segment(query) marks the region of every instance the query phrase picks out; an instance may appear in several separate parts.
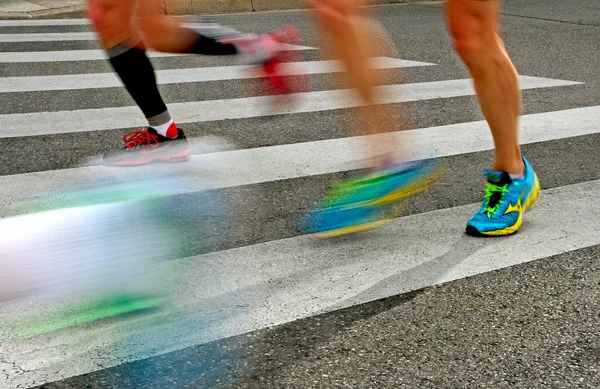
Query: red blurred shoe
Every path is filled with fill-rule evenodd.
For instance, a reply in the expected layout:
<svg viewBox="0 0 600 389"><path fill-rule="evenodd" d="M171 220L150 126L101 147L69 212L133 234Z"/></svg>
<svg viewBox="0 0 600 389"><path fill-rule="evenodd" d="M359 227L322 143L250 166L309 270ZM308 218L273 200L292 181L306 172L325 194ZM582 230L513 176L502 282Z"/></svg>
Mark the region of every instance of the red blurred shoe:
<svg viewBox="0 0 600 389"><path fill-rule="evenodd" d="M246 40L238 40L234 41L245 51L246 60L244 62L253 66L248 72L248 88L251 95L263 96L268 95L273 96L273 110L278 111L294 103L294 94L310 91L310 78L307 73L302 67L303 63L303 57L301 45L302 43L299 32L294 26L288 26L267 34L251 37Z"/></svg>

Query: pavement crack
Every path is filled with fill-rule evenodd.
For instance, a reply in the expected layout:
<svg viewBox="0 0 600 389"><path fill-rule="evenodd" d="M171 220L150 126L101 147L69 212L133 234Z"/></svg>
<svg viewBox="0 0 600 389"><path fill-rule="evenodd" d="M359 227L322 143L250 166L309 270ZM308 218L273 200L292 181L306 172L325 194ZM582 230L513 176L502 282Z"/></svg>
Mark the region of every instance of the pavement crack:
<svg viewBox="0 0 600 389"><path fill-rule="evenodd" d="M567 21L555 19L539 17L522 15L508 13L504 13L501 15L506 16L508 16L529 19L546 21L574 25L592 27L596 28L600 28L600 25L596 24L583 23L579 22Z"/></svg>
<svg viewBox="0 0 600 389"><path fill-rule="evenodd" d="M9 361L5 359L6 357L4 354L0 360L0 364L4 364L10 366L10 367L14 373L18 375L31 372L31 370L26 369L20 366L15 362L13 361ZM6 377L7 380L10 376L7 372L3 372L3 373Z"/></svg>
<svg viewBox="0 0 600 389"><path fill-rule="evenodd" d="M9 367L13 369L11 370L17 374L29 373L31 370L26 369L18 365L16 362L8 360L8 355L3 353L1 354L0 355L0 364L8 365ZM6 376L7 380L11 374L5 373L7 372L1 372Z"/></svg>

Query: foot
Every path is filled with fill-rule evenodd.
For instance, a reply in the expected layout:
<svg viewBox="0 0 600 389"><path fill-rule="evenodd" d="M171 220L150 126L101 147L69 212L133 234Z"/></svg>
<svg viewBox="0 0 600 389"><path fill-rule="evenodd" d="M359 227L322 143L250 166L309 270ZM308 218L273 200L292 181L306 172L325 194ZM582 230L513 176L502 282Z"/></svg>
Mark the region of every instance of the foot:
<svg viewBox="0 0 600 389"><path fill-rule="evenodd" d="M106 164L113 166L136 166L156 162L183 162L189 160L190 156L187 139L183 131L178 128L178 135L173 139L160 135L152 127L145 130L141 130L130 132L123 137L125 145L122 149L105 153L103 159Z"/></svg>
<svg viewBox="0 0 600 389"><path fill-rule="evenodd" d="M405 164L398 164L360 178L340 183L331 191L324 201L319 204L304 217L304 231L314 233L321 237L339 236L373 228L396 216L397 202L413 195L420 193L432 185L441 174L440 162L435 160L428 160Z"/></svg>
<svg viewBox="0 0 600 389"><path fill-rule="evenodd" d="M504 236L516 233L522 225L523 213L535 205L540 194L540 186L538 178L527 160L523 159L525 166L525 173L523 177L518 179L512 179L508 173L504 172L486 171L488 181L482 207L468 222L466 230L467 234L475 236Z"/></svg>

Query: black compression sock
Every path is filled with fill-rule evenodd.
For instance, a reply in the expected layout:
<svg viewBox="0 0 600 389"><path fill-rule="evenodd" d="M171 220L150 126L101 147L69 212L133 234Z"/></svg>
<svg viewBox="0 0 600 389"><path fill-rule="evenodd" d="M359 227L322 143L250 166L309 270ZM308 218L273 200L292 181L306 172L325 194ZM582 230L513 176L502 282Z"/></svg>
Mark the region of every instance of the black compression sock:
<svg viewBox="0 0 600 389"><path fill-rule="evenodd" d="M215 39L198 34L198 39L196 43L187 51L192 54L209 55L216 56L235 55L239 53L237 48L234 44L228 43L223 43L216 40Z"/></svg>
<svg viewBox="0 0 600 389"><path fill-rule="evenodd" d="M127 47L123 45L119 45L107 51L110 57L110 62L115 71L119 76L129 93L143 112L146 118L150 118L162 115L167 112L167 108L161 96L157 86L154 69L144 50L137 47Z"/></svg>

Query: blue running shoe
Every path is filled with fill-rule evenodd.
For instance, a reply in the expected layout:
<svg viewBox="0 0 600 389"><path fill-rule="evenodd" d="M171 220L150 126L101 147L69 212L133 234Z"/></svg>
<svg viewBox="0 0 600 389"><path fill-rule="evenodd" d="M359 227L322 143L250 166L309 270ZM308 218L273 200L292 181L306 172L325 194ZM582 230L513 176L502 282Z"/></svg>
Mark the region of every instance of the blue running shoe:
<svg viewBox="0 0 600 389"><path fill-rule="evenodd" d="M393 165L374 174L370 174L357 179L341 182L334 187L327 197L304 217L302 229L308 233L313 233L320 237L328 237L339 236L374 228L395 216L398 201L416 194L426 189L441 176L441 163L437 160L424 160L412 163Z"/></svg>
<svg viewBox="0 0 600 389"><path fill-rule="evenodd" d="M375 228L381 225L394 216L390 205L370 205L362 204L354 206L346 206L322 208L317 208L309 212L305 217L303 221L303 230L308 233L313 233L320 238L327 238L340 236L363 231Z"/></svg>
<svg viewBox="0 0 600 389"><path fill-rule="evenodd" d="M525 174L523 178L512 180L508 173L488 170L485 173L488 179L485 195L481 209L468 221L466 230L467 234L475 236L504 236L516 233L521 226L524 212L534 206L540 196L540 186L538 178L527 160L523 158L525 166Z"/></svg>

